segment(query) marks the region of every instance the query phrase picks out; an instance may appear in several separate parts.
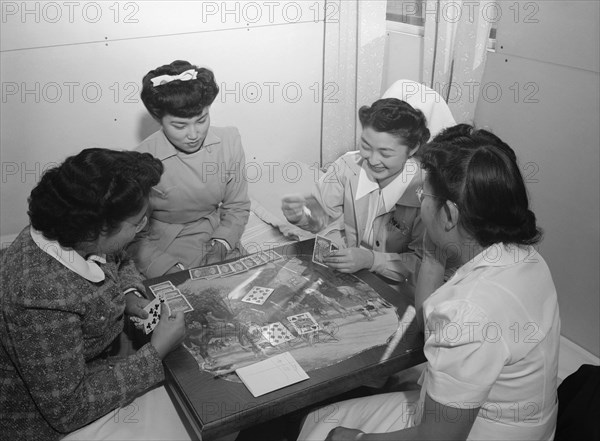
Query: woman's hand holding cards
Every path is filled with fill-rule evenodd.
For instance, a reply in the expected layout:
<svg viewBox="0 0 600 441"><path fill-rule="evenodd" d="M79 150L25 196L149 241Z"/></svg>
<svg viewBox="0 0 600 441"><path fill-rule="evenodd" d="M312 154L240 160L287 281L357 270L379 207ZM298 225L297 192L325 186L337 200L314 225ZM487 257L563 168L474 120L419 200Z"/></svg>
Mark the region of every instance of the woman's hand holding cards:
<svg viewBox="0 0 600 441"><path fill-rule="evenodd" d="M140 297L133 292L130 292L125 295L125 303L126 301L125 312L126 314L132 317L137 317L141 319L146 319L148 316L148 312L144 310L145 306L151 302L147 299Z"/></svg>
<svg viewBox="0 0 600 441"><path fill-rule="evenodd" d="M155 327L151 339L151 343L157 351L162 360L167 354L178 346L183 342L185 335L185 322L184 313L181 311L176 312L173 316L169 316L170 312L166 302L161 304L161 316L162 318Z"/></svg>
<svg viewBox="0 0 600 441"><path fill-rule="evenodd" d="M328 256L323 258L324 263L331 268L346 273L353 273L362 269L368 269L372 267L374 260L374 255L371 250L354 247L352 248L346 248L331 252Z"/></svg>

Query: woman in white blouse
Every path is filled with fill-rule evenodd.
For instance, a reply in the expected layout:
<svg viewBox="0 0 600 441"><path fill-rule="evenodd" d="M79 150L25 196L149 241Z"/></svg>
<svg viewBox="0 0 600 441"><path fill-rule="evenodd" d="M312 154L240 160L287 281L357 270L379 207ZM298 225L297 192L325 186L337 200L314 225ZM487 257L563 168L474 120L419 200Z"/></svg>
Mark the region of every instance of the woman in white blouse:
<svg viewBox="0 0 600 441"><path fill-rule="evenodd" d="M422 286L441 283L447 258L457 259L461 265L452 278L425 299L422 308L425 325L425 354L428 361L420 381L421 391L389 393L337 403L328 412L321 409L307 416L299 440L364 440L444 439L537 440L552 439L556 428L558 351L560 327L556 290L547 264L532 246L541 240L541 232L529 207L527 191L513 150L492 133L463 124L448 129L436 137L421 153L422 168L426 171L423 187L418 190L422 220L426 226L425 253L419 281L426 278ZM417 307L422 300L418 292Z"/></svg>

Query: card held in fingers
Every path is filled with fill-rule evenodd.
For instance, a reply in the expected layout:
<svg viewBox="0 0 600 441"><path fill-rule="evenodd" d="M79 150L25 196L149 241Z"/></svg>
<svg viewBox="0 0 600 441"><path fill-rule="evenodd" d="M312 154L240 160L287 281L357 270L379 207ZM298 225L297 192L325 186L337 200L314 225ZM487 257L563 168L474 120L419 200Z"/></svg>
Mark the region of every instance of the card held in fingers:
<svg viewBox="0 0 600 441"><path fill-rule="evenodd" d="M314 247L312 260L313 262L323 266L327 266L323 259L330 255L332 251L332 241L324 236L316 235Z"/></svg>
<svg viewBox="0 0 600 441"><path fill-rule="evenodd" d="M157 324L160 319L161 311L161 306L165 299L161 296L162 297L157 297L148 304L144 309L148 314L148 318L142 320L141 324L142 324L145 333L147 334L153 331Z"/></svg>

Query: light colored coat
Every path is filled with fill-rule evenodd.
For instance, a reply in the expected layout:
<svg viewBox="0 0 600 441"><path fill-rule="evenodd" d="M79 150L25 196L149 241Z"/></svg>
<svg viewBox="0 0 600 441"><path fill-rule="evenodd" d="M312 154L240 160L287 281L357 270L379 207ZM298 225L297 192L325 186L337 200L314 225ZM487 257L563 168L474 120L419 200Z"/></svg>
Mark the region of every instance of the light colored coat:
<svg viewBox="0 0 600 441"><path fill-rule="evenodd" d="M141 143L135 150L150 153L162 161L165 169L160 182L153 190L150 198L151 214L148 225L128 250L132 255L140 271L148 277L156 277L164 274L177 263L183 264L186 268L198 266L207 250L207 244L213 239L222 239L230 245L232 250L228 256L239 251L239 241L249 217L250 205L247 182L244 175L245 157L238 129L231 127L220 128L210 127L201 150L192 154L179 153L167 139L162 130L156 132Z"/></svg>
<svg viewBox="0 0 600 441"><path fill-rule="evenodd" d="M320 207L310 207L312 223L298 226L314 232L321 230L328 231L326 235L336 241L336 231L341 234L346 247L359 247L364 236L368 215L369 195L356 199L359 177L363 159L358 152L349 152L338 158L316 184L313 195ZM421 184L421 173L415 173L406 190L397 202L393 210L375 217L373 227L375 236L373 249L374 253L374 263L370 270L395 281L407 281L414 284L422 253L422 240L424 229L420 216L420 204L415 191Z"/></svg>

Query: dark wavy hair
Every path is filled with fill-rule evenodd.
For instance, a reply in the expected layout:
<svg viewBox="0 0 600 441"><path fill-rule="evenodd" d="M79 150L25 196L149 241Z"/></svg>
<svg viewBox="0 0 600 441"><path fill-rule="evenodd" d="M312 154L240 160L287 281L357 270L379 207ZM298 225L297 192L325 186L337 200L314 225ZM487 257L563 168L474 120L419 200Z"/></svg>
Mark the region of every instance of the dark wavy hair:
<svg viewBox="0 0 600 441"><path fill-rule="evenodd" d="M149 72L143 77L142 84L141 98L148 112L159 121L167 114L182 118L191 118L201 114L204 108L212 104L219 91L213 72L205 68L200 68L186 61L176 60L169 64L161 66ZM151 80L157 76L166 75L177 75L194 68L198 74L196 79L187 81L175 80L155 87Z"/></svg>
<svg viewBox="0 0 600 441"><path fill-rule="evenodd" d="M536 224L536 217L530 209L527 191L514 151L498 137L487 131L465 124L460 124L445 130L435 137L419 154L423 169L427 171L427 180L435 196L439 208L448 200L454 202L460 211L459 225L476 239L479 244L485 247L501 242L525 245L531 245L541 241L542 231Z"/></svg>
<svg viewBox="0 0 600 441"><path fill-rule="evenodd" d="M163 171L163 163L148 153L92 148L83 150L79 154L69 157L60 165L46 171L37 185L30 194L28 215L32 226L48 239L57 241L64 247L73 247L81 242L97 240L101 232L114 232L124 220L136 214L144 207L152 187L158 184Z"/></svg>
<svg viewBox="0 0 600 441"><path fill-rule="evenodd" d="M411 149L425 144L430 139L430 132L427 127L427 122L425 117L421 111L414 108L406 102L395 98L387 98L375 101L371 106L364 106L359 109L358 115L363 128L369 127L378 132L383 132L388 133L400 139L402 143Z"/></svg>

